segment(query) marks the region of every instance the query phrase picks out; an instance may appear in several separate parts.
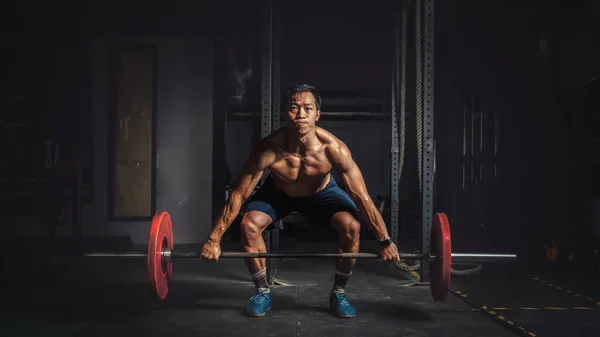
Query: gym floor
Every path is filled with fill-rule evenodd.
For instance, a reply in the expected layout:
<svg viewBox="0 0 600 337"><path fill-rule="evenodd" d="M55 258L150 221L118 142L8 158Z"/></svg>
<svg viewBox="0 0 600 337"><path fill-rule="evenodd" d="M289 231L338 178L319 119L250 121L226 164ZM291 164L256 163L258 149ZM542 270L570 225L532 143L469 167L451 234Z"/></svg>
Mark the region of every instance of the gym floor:
<svg viewBox="0 0 600 337"><path fill-rule="evenodd" d="M359 260L346 290L358 313L356 319L337 319L328 313L328 294L333 278L333 261L285 259L275 277L286 285L273 286L273 309L263 318L248 318L243 315L243 309L252 293L252 286L242 259L221 260L216 265L196 260L178 260L174 262L174 276L169 295L165 301L158 301L147 285L145 260L109 259L87 260L83 263L67 266L60 264L39 269L4 271L12 278L4 287L1 335L7 336L302 336L511 336L515 335L542 336L596 336L599 327L600 291L585 275L572 274L560 276L541 271L534 276L523 271L514 263L484 263L481 272L452 278L452 291L444 302L433 302L428 286L414 285L413 275L379 261ZM324 247L295 247L304 251L326 251ZM198 250L198 246L178 246L182 250Z"/></svg>

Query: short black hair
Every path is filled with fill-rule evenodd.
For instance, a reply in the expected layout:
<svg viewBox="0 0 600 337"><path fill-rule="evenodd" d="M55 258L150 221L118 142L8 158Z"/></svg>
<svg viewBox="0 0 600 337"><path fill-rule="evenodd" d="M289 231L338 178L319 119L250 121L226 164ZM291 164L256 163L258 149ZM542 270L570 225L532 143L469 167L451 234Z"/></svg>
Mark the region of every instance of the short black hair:
<svg viewBox="0 0 600 337"><path fill-rule="evenodd" d="M286 102L288 106L293 103L296 96L301 93L310 92L314 97L317 111L321 109L322 99L318 91L314 86L306 84L294 84L289 87L287 91L285 96Z"/></svg>

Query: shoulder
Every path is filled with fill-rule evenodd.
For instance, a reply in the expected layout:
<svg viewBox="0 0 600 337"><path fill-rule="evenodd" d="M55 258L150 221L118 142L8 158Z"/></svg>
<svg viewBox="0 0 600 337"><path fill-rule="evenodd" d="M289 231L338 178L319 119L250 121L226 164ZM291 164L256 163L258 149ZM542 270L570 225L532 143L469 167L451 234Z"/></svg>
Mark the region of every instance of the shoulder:
<svg viewBox="0 0 600 337"><path fill-rule="evenodd" d="M321 128L317 128L317 135L324 146L325 152L332 161L335 162L343 161L343 160L351 158L351 154L350 150L346 144L340 139L330 132Z"/></svg>
<svg viewBox="0 0 600 337"><path fill-rule="evenodd" d="M259 140L254 146L254 150L261 153L266 152L270 152L272 151L277 152L284 147L285 143L285 135L281 128L273 132L267 136Z"/></svg>
<svg viewBox="0 0 600 337"><path fill-rule="evenodd" d="M282 152L285 148L287 139L285 130L286 129L282 128L272 132L269 136L262 138L263 146L266 150L276 153Z"/></svg>
<svg viewBox="0 0 600 337"><path fill-rule="evenodd" d="M276 161L283 151L284 146L285 142L284 133L280 130L278 130L261 139L254 144L251 150L250 157L251 162L257 162L261 167L265 168L269 166Z"/></svg>

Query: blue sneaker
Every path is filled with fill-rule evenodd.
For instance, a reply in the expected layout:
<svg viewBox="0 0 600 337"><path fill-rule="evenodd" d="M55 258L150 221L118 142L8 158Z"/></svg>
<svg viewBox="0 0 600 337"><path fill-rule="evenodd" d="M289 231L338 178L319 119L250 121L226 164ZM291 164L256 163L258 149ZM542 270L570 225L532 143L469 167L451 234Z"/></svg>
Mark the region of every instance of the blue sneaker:
<svg viewBox="0 0 600 337"><path fill-rule="evenodd" d="M272 301L271 297L271 293L264 293L256 289L256 294L250 298L250 301L246 308L247 315L254 317L261 317L265 315L266 311L270 310Z"/></svg>
<svg viewBox="0 0 600 337"><path fill-rule="evenodd" d="M340 318L352 318L356 316L356 311L353 306L349 303L347 298L344 293L338 293L332 292L330 295L330 308L334 315Z"/></svg>

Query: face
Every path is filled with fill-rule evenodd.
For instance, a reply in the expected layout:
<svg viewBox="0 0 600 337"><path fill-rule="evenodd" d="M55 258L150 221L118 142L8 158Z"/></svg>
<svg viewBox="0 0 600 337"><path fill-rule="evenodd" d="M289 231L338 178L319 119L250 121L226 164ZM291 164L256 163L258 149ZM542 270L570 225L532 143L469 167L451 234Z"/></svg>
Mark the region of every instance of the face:
<svg viewBox="0 0 600 337"><path fill-rule="evenodd" d="M320 116L320 110L317 110L314 96L310 92L298 93L290 105L289 103L287 114L290 127L295 130L301 135L305 135L315 128L316 124Z"/></svg>

